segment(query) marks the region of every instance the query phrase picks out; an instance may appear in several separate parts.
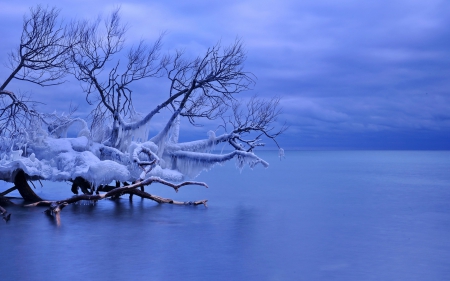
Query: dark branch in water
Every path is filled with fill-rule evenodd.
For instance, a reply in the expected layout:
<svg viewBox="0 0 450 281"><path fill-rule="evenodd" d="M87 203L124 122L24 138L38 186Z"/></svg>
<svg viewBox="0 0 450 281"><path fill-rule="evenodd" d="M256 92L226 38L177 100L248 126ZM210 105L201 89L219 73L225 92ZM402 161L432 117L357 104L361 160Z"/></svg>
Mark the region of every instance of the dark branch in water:
<svg viewBox="0 0 450 281"><path fill-rule="evenodd" d="M4 209L1 205L0 208L0 215L2 215L4 221L5 219L5 222L8 222L10 220L11 216L11 214L6 211L8 210ZM4 198L0 197L0 202L5 200L4 199ZM6 199L9 203L10 201Z"/></svg>
<svg viewBox="0 0 450 281"><path fill-rule="evenodd" d="M151 177L147 179L130 185L115 188L108 192L103 194L88 194L76 195L68 199L57 201L50 201L44 200L26 205L27 207L42 206L50 206L46 211L47 214L58 214L65 206L84 200L93 201L95 202L107 198L114 198L126 194L135 195L152 200L159 203L165 203L179 205L198 205L202 204L206 206L207 200L201 200L193 202L182 202L153 195L150 194L142 190L138 190L137 188L142 188L155 182L163 184L172 187L177 192L182 186L191 185L198 185L208 187L204 182L188 181L178 184L174 184L157 177Z"/></svg>

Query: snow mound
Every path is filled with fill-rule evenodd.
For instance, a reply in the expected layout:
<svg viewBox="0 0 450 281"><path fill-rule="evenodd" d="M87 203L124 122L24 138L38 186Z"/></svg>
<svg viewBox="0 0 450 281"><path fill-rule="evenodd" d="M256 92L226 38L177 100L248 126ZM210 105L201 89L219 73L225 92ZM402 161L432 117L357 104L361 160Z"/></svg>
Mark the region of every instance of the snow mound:
<svg viewBox="0 0 450 281"><path fill-rule="evenodd" d="M115 162L110 160L104 160L90 165L87 174L84 178L96 186L108 184L115 180L123 182L130 180L130 173L126 167Z"/></svg>

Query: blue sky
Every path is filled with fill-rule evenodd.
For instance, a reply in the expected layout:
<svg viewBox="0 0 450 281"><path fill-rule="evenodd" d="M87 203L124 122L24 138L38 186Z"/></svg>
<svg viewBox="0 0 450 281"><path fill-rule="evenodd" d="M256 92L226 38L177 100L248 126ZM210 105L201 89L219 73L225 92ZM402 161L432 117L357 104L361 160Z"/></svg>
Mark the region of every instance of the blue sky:
<svg viewBox="0 0 450 281"><path fill-rule="evenodd" d="M242 95L282 96L283 115L279 119L288 123L289 129L279 140L283 147L293 149L450 149L450 2L437 0L422 1L412 0L346 1L319 0L285 1L131 1L92 1L42 1L41 4L62 8L61 16L65 18L93 18L100 14L107 15L114 7L121 6L122 20L130 25L127 40L131 44L143 38L151 42L163 31L167 31L164 41L164 50L185 49L187 54L195 57L220 40L226 45L239 36L244 41L248 54L246 69L258 77L254 90ZM68 82L63 87L38 88L12 81L8 89L17 92L32 91L33 97L46 103L44 111L67 111L69 101L79 105L79 115L89 112L84 102L84 96L77 82ZM0 34L2 41L0 48L0 61L6 62L6 53L17 45L21 30L22 17L36 1L0 1ZM136 97L143 110L153 107L145 93L151 92L154 100L165 97L168 88L164 80L156 80L139 86ZM185 126L183 133L186 140L206 136L206 128L192 128ZM0 69L0 81L4 80L8 72L3 65ZM155 129L162 125L155 121Z"/></svg>

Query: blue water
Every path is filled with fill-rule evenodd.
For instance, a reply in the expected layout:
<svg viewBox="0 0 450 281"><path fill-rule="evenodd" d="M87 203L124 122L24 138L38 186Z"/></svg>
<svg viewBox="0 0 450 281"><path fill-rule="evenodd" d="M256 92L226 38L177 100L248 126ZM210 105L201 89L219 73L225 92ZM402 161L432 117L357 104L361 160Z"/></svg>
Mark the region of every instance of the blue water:
<svg viewBox="0 0 450 281"><path fill-rule="evenodd" d="M231 163L201 174L197 179L208 183L210 187L185 186L176 194L169 188L157 185L146 188L148 192L183 201L209 199L208 207L159 205L151 201L136 198L130 203L127 196L117 201L105 200L93 205L75 205L66 207L61 214L61 224L43 214L44 208L6 207L13 214L10 223L0 222L0 280L152 280L450 280L450 151L319 151L297 152L286 152L286 160L278 161L276 152L264 152L259 154L271 163L269 168L244 169L241 174ZM56 186L37 187L38 195L52 199L70 196L70 185L62 183ZM1 191L10 186L2 184Z"/></svg>

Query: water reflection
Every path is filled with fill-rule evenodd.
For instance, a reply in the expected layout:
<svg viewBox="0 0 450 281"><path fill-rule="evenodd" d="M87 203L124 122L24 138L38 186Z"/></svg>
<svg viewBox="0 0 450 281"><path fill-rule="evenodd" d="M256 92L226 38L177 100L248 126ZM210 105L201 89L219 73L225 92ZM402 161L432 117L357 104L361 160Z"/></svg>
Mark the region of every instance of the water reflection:
<svg viewBox="0 0 450 281"><path fill-rule="evenodd" d="M450 199L450 154L398 152L299 152L297 156L289 154L283 163L273 159L269 170L260 170L237 172L232 165L220 167L212 173L202 174L200 179L209 183L210 189L185 189L176 194L166 188L151 186L150 193L181 200L209 199L209 207L161 205L151 201L135 198L131 203L126 196L118 200L103 200L93 204L73 204L62 209L59 220L42 214L46 207L24 208L20 206L8 206L8 212L13 214L10 222L0 224L0 280L47 280L60 279L77 280L81 277L98 280L371 280L445 280L450 274L450 245L448 241L450 210L448 203ZM49 193L44 182L43 197L50 198ZM69 197L58 189L57 199Z"/></svg>
<svg viewBox="0 0 450 281"><path fill-rule="evenodd" d="M48 214L47 212L46 216L51 224L52 224L58 227L61 226L61 222L60 213L52 214Z"/></svg>

